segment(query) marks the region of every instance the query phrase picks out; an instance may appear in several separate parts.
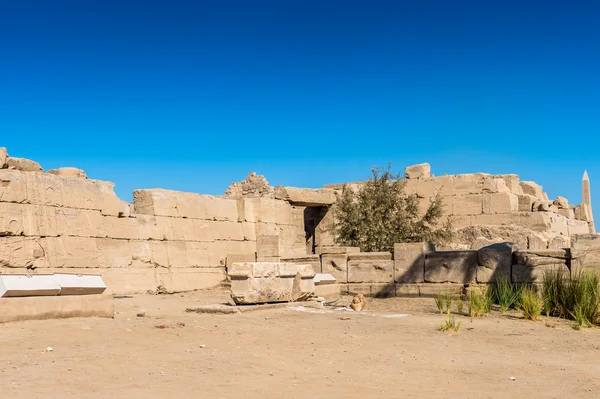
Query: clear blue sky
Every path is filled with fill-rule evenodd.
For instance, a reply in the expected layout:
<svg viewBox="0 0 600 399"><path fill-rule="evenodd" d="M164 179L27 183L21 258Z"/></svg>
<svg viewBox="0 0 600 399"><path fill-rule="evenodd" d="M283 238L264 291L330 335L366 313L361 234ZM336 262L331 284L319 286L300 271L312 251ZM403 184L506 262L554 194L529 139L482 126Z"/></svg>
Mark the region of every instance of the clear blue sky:
<svg viewBox="0 0 600 399"><path fill-rule="evenodd" d="M600 208L600 39L600 2L596 1L331 1L159 1L14 1L0 0L0 146L7 146L10 154L37 160L47 169L62 166L77 166L87 170L89 177L114 181L119 196L130 200L132 189L157 187L221 195L231 182L243 179L249 170L264 174L271 183L309 187L367 178L371 165L383 165L391 160L399 172L406 165L429 161L435 174L483 172L519 174L523 180L537 180L551 196L562 195L577 204L581 196L580 181L585 168L590 174L597 213Z"/></svg>

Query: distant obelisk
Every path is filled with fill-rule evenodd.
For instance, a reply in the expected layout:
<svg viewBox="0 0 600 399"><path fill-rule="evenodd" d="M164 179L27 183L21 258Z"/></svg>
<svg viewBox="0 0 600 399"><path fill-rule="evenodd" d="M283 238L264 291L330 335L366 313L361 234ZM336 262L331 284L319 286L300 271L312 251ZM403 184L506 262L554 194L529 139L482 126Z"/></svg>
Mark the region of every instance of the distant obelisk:
<svg viewBox="0 0 600 399"><path fill-rule="evenodd" d="M589 216L589 225L591 233L595 233L595 228L593 214L592 210L591 197L590 182L589 177L587 171L584 171L582 182L582 202L586 208Z"/></svg>

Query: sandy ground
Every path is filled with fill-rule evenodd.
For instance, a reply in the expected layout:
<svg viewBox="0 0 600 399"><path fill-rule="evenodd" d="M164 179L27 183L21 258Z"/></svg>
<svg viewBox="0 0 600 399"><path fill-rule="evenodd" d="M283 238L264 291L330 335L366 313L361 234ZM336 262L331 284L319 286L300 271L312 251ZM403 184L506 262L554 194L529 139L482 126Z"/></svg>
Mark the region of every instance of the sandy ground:
<svg viewBox="0 0 600 399"><path fill-rule="evenodd" d="M600 398L600 329L573 330L567 322L551 318L535 322L522 320L517 312L502 315L497 312L486 318L472 320L465 316L458 316L462 325L459 333L443 333L437 330L444 317L437 314L433 299L398 299L368 300L368 313L330 311L319 313L294 309L275 309L229 315L216 315L185 313L185 307L226 301L226 294L221 292L197 292L181 295L142 295L127 299L116 299L116 319L89 318L19 322L0 325L0 398L7 398L84 398L399 398L411 397L426 398ZM145 317L136 317L138 312L145 312ZM393 317L400 313L409 315L404 317Z"/></svg>

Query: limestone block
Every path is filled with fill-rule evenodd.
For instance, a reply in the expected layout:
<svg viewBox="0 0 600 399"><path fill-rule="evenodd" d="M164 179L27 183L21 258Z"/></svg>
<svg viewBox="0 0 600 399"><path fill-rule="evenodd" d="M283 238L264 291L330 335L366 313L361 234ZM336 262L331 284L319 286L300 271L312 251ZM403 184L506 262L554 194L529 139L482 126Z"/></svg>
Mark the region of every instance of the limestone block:
<svg viewBox="0 0 600 399"><path fill-rule="evenodd" d="M547 249L548 247L548 240L543 237L536 235L529 235L528 238L528 244L527 248L529 249L536 250Z"/></svg>
<svg viewBox="0 0 600 399"><path fill-rule="evenodd" d="M348 264L348 283L393 283L394 279L394 262L391 260L382 260L378 259L366 260L353 260L349 257Z"/></svg>
<svg viewBox="0 0 600 399"><path fill-rule="evenodd" d="M553 201L553 204L557 206L559 208L565 209L569 209L569 203L567 199L563 197L559 196Z"/></svg>
<svg viewBox="0 0 600 399"><path fill-rule="evenodd" d="M59 296L72 295L91 295L102 294L107 288L100 275L86 274L84 275L80 274L56 273L52 275L60 287Z"/></svg>
<svg viewBox="0 0 600 399"><path fill-rule="evenodd" d="M438 251L428 253L425 260L425 282L436 283L443 283L447 282L454 283L470 283L475 281L478 258L477 251Z"/></svg>
<svg viewBox="0 0 600 399"><path fill-rule="evenodd" d="M87 179L87 176L85 172L81 169L80 169L73 167L60 167L62 168L52 169L47 172L51 174L68 177L76 178L80 178Z"/></svg>
<svg viewBox="0 0 600 399"><path fill-rule="evenodd" d="M520 195L525 194L524 193L521 187L519 179L519 176L515 174L509 174L507 175L498 175L497 177L503 179L510 192L517 195Z"/></svg>
<svg viewBox="0 0 600 399"><path fill-rule="evenodd" d="M37 268L47 266L46 253L42 244L42 240L38 238L28 237L0 237L0 267L5 268Z"/></svg>
<svg viewBox="0 0 600 399"><path fill-rule="evenodd" d="M435 196L437 192L436 178L428 177L426 178L418 179L416 182L416 190L415 194L421 198L428 199Z"/></svg>
<svg viewBox="0 0 600 399"><path fill-rule="evenodd" d="M287 263L295 263L307 265L310 265L313 269L315 273L322 273L320 256L311 254L305 254L297 256L282 256L280 261Z"/></svg>
<svg viewBox="0 0 600 399"><path fill-rule="evenodd" d="M569 248L570 246L570 239L569 237L561 236L555 236L549 241L548 245L548 249L560 249Z"/></svg>
<svg viewBox="0 0 600 399"><path fill-rule="evenodd" d="M571 237L571 245L572 269L589 268L600 270L600 234L576 234Z"/></svg>
<svg viewBox="0 0 600 399"><path fill-rule="evenodd" d="M219 262L211 263L210 244L205 242L194 242L186 241L185 244L185 250L187 257L187 267L211 267L220 266Z"/></svg>
<svg viewBox="0 0 600 399"><path fill-rule="evenodd" d="M221 220L238 221L238 207L236 199L213 197L213 196L159 189L151 189L149 190L138 190L134 191L134 201L136 213L160 216L177 217L208 220Z"/></svg>
<svg viewBox="0 0 600 399"><path fill-rule="evenodd" d="M367 261L388 260L392 260L392 253L385 251L383 252L357 252L349 253L348 256L349 261Z"/></svg>
<svg viewBox="0 0 600 399"><path fill-rule="evenodd" d="M225 271L221 268L181 268L176 270L158 269L156 274L157 286L161 286L165 288L167 292L172 293L183 292L187 291L213 288L225 281Z"/></svg>
<svg viewBox="0 0 600 399"><path fill-rule="evenodd" d="M24 205L16 203L0 203L0 236L18 236L24 234L24 218L23 211Z"/></svg>
<svg viewBox="0 0 600 399"><path fill-rule="evenodd" d="M60 188L62 196L62 205L66 207L81 209L85 209L102 210L103 204L100 189L100 185L96 182L92 180L85 180L77 178L69 178L60 176L56 176L60 181ZM53 175L44 175L48 177ZM46 194L44 193L44 198L46 198Z"/></svg>
<svg viewBox="0 0 600 399"><path fill-rule="evenodd" d="M569 270L566 265L561 263L562 264L552 264L535 266L518 264L512 265L511 269L512 283L542 283L545 274L557 270L562 272L567 278L569 275Z"/></svg>
<svg viewBox="0 0 600 399"><path fill-rule="evenodd" d="M449 197L455 195L455 176L451 175L441 175L443 176L436 177L434 181L434 185L435 193L440 195L443 197Z"/></svg>
<svg viewBox="0 0 600 399"><path fill-rule="evenodd" d="M526 265L531 267L535 267L545 265L549 265L564 264L566 267L567 262L570 257L570 252L565 249L543 249L541 250L519 250L514 253L514 264Z"/></svg>
<svg viewBox="0 0 600 399"><path fill-rule="evenodd" d="M231 270L233 263L235 263L256 262L256 254L254 251L253 253L241 254L227 254L226 262L227 270Z"/></svg>
<svg viewBox="0 0 600 399"><path fill-rule="evenodd" d="M325 254L321 255L322 274L323 273L331 274L338 282L343 283L348 283L348 258L347 254L343 253L332 253L330 254Z"/></svg>
<svg viewBox="0 0 600 399"><path fill-rule="evenodd" d="M139 269L131 268L114 268L112 269L102 269L101 274L107 286L107 290L104 294L116 294L118 295L140 293L146 293L151 290L156 290L158 285L156 277L157 273L154 268L143 268ZM89 269L59 269L65 271L78 273L79 272L85 273Z"/></svg>
<svg viewBox="0 0 600 399"><path fill-rule="evenodd" d="M217 240L242 241L244 240L244 235L242 225L242 223L229 221L211 221L212 225L213 235L214 233Z"/></svg>
<svg viewBox="0 0 600 399"><path fill-rule="evenodd" d="M56 226L58 234L62 236L98 237L107 237L107 230L104 223L105 219L99 210L94 210L67 208L56 208L52 210L56 216ZM48 207L43 207L47 209Z"/></svg>
<svg viewBox="0 0 600 399"><path fill-rule="evenodd" d="M560 215L561 215L568 219L573 220L575 219L574 212L574 210L570 209L561 208L555 207L557 208L554 212L559 214Z"/></svg>
<svg viewBox="0 0 600 399"><path fill-rule="evenodd" d="M483 213L483 194L467 194L454 197L454 204L453 215L478 215Z"/></svg>
<svg viewBox="0 0 600 399"><path fill-rule="evenodd" d="M198 221L193 219L183 218L170 218L169 222L171 223L173 234L173 239L183 241L196 241L196 228L198 225ZM218 235L216 229L212 228L209 230L213 231L213 236L215 239ZM215 223L216 222L210 221L201 221L210 224ZM164 219L160 217L156 218Z"/></svg>
<svg viewBox="0 0 600 399"><path fill-rule="evenodd" d="M324 298L326 301L330 301L338 299L342 294L342 284L332 283L334 284L330 284L320 285L315 284L315 296Z"/></svg>
<svg viewBox="0 0 600 399"><path fill-rule="evenodd" d="M450 283L425 283L421 284L418 284L419 293L420 297L433 298L441 294L444 295L449 295L457 297L461 297L464 293L466 287L462 284Z"/></svg>
<svg viewBox="0 0 600 399"><path fill-rule="evenodd" d="M0 169L3 169L8 166L6 164L7 157L8 157L6 148L2 147L0 147Z"/></svg>
<svg viewBox="0 0 600 399"><path fill-rule="evenodd" d="M358 247L354 247L332 246L320 246L322 247L318 247L319 253L322 254L343 254L356 252L360 252L360 248Z"/></svg>
<svg viewBox="0 0 600 399"><path fill-rule="evenodd" d="M52 274L46 275L12 275L0 275L0 298L17 297L42 296L56 296L62 289Z"/></svg>
<svg viewBox="0 0 600 399"><path fill-rule="evenodd" d="M405 170L405 175L406 179L410 179L427 178L431 176L431 169L429 163L421 163L423 164L418 164L406 167Z"/></svg>
<svg viewBox="0 0 600 399"><path fill-rule="evenodd" d="M580 204L575 207L575 219L578 220L588 222L590 221L590 217L588 209L590 209L584 204Z"/></svg>
<svg viewBox="0 0 600 399"><path fill-rule="evenodd" d="M75 237L64 236L66 237L50 237L40 240L46 255L49 267L58 268L98 268L102 267L102 261L106 260L100 256L96 239L97 238Z"/></svg>
<svg viewBox="0 0 600 399"><path fill-rule="evenodd" d="M246 222L250 222L252 223L256 222L256 217L254 211L255 206L253 201L248 199L239 199L238 202L238 221Z"/></svg>
<svg viewBox="0 0 600 399"><path fill-rule="evenodd" d="M282 199L295 205L306 206L323 206L332 205L336 200L336 198L334 190L328 189L315 189L291 187L277 187L276 191L280 197Z"/></svg>
<svg viewBox="0 0 600 399"><path fill-rule="evenodd" d="M154 189L152 190L136 190L133 192L134 200L135 213L140 214L177 217L179 216L176 208L177 204L175 199L172 195L168 195L167 190L160 190Z"/></svg>
<svg viewBox="0 0 600 399"><path fill-rule="evenodd" d="M425 243L396 243L394 246L394 269L395 281L398 283L419 283L424 282L425 256L430 247Z"/></svg>
<svg viewBox="0 0 600 399"><path fill-rule="evenodd" d="M226 259L228 254L239 254L252 253L256 252L256 245L254 242L244 241L216 241L211 243L207 243L209 258L209 265L212 267L222 267L226 265Z"/></svg>
<svg viewBox="0 0 600 399"><path fill-rule="evenodd" d="M134 240L129 241L131 256L131 268L147 268L154 267L154 264L152 262L152 255L151 242L146 240L142 241Z"/></svg>
<svg viewBox="0 0 600 399"><path fill-rule="evenodd" d="M505 242L491 245L480 249L477 251L478 263L476 274L476 279L478 283L485 283L494 282L503 277L510 281L510 277L514 246L512 243Z"/></svg>
<svg viewBox="0 0 600 399"><path fill-rule="evenodd" d="M36 204L61 207L65 205L65 201L63 199L63 194L72 195L74 194L70 191L67 193L63 193L62 182L62 177L49 174L35 173L24 174L25 179L27 202L32 204Z"/></svg>
<svg viewBox="0 0 600 399"><path fill-rule="evenodd" d="M238 216L237 201L234 199L222 198L206 196L208 218L217 220L221 220L233 222L238 222Z"/></svg>
<svg viewBox="0 0 600 399"><path fill-rule="evenodd" d="M507 193L511 194L511 191L506 184L505 180L501 178L495 177L484 179L483 184L483 193Z"/></svg>
<svg viewBox="0 0 600 399"><path fill-rule="evenodd" d="M257 235L257 242L256 242L258 257L276 257L280 256L279 236L273 235Z"/></svg>
<svg viewBox="0 0 600 399"><path fill-rule="evenodd" d="M167 242L163 241L150 241L150 246L151 262L155 268L169 268L169 257L167 245Z"/></svg>
<svg viewBox="0 0 600 399"><path fill-rule="evenodd" d="M483 195L483 213L496 214L510 213L514 212L518 212L519 208L519 200L517 195L510 193L502 192L497 193L487 193Z"/></svg>
<svg viewBox="0 0 600 399"><path fill-rule="evenodd" d="M0 169L0 201L3 202L28 203L27 186L27 178L25 173L19 171L3 169Z"/></svg>
<svg viewBox="0 0 600 399"><path fill-rule="evenodd" d="M524 194L532 195L533 196L537 198L538 200L543 201L545 200L543 193L543 187L534 182L530 181L523 181L519 183Z"/></svg>
<svg viewBox="0 0 600 399"><path fill-rule="evenodd" d="M488 175L479 173L477 174L462 174L454 176L454 195L459 196L464 196L472 194L482 194L483 192L484 180L491 175Z"/></svg>
<svg viewBox="0 0 600 399"><path fill-rule="evenodd" d="M107 238L97 238L96 243L98 254L97 254L100 267L105 268L125 268L131 266L132 262L132 257L130 244L128 240L124 240ZM77 266L81 268L85 266Z"/></svg>
<svg viewBox="0 0 600 399"><path fill-rule="evenodd" d="M241 222L242 227L243 239L245 240L252 241L256 241L256 230L257 228L255 223L245 222Z"/></svg>
<svg viewBox="0 0 600 399"><path fill-rule="evenodd" d="M254 213L257 222L268 223L273 223L281 225L293 225L293 219L292 206L286 201L264 198L253 199L254 209Z"/></svg>
<svg viewBox="0 0 600 399"><path fill-rule="evenodd" d="M134 217L136 218L121 218L110 216L104 216L103 219L106 232L105 236L112 238L142 240L157 237L152 237L150 230L153 226L147 224L153 222L153 220L149 219Z"/></svg>
<svg viewBox="0 0 600 399"><path fill-rule="evenodd" d="M306 299L313 295L315 290L314 281L315 273L309 265L280 263L251 262L247 263L234 263L228 273L231 283L232 298L236 304L249 304L275 302L286 302Z"/></svg>
<svg viewBox="0 0 600 399"><path fill-rule="evenodd" d="M568 235L571 236L577 234L586 234L590 232L590 227L588 223L583 221L569 219L565 222L567 223Z"/></svg>
<svg viewBox="0 0 600 399"><path fill-rule="evenodd" d="M415 298L420 296L419 288L419 284L395 284L395 296L398 297L404 297Z"/></svg>
<svg viewBox="0 0 600 399"><path fill-rule="evenodd" d="M188 259L186 248L186 242L180 241L167 241L167 250L169 265L170 268L185 268L190 266L190 263Z"/></svg>
<svg viewBox="0 0 600 399"><path fill-rule="evenodd" d="M12 169L27 172L43 172L43 168L36 162L28 159L12 157L8 156L6 160L6 164L8 169Z"/></svg>
<svg viewBox="0 0 600 399"><path fill-rule="evenodd" d="M521 194L517 196L518 198L518 211L523 212L530 212L533 210L533 206L536 201L536 197L526 194Z"/></svg>
<svg viewBox="0 0 600 399"><path fill-rule="evenodd" d="M215 241L216 235L213 229L213 221L205 220L193 220L194 232L194 241L210 242ZM164 219L175 220L175 218L166 218Z"/></svg>

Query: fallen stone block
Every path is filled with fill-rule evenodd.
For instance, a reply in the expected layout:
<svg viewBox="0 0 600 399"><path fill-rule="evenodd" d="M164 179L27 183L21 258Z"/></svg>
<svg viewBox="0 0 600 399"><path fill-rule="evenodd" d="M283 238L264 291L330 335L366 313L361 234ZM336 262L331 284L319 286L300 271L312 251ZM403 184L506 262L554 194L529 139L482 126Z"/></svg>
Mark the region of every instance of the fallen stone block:
<svg viewBox="0 0 600 399"><path fill-rule="evenodd" d="M18 170L25 172L43 172L43 169L38 162L23 158L17 158L8 156L6 160L6 164L8 169Z"/></svg>
<svg viewBox="0 0 600 399"><path fill-rule="evenodd" d="M245 263L233 263L231 270L228 270L228 276L231 281L232 298L236 304L251 304L275 302L288 302L307 299L315 293L314 279L315 273L310 265L275 262L247 262Z"/></svg>
<svg viewBox="0 0 600 399"><path fill-rule="evenodd" d="M485 283L494 282L501 278L505 278L509 282L510 278L514 247L512 243L505 242L492 245L479 249L477 254L478 258L478 263L476 275L476 281L479 283Z"/></svg>
<svg viewBox="0 0 600 399"><path fill-rule="evenodd" d="M55 296L59 294L61 288L57 280L51 274L45 275L13 275L5 274L0 276L0 298L13 297L40 296Z"/></svg>
<svg viewBox="0 0 600 399"><path fill-rule="evenodd" d="M418 164L406 167L405 170L405 175L406 179L410 179L427 178L431 177L431 169L429 163L421 163L423 164Z"/></svg>
<svg viewBox="0 0 600 399"><path fill-rule="evenodd" d="M477 251L437 251L428 253L425 260L425 282L432 283L462 283L467 284L475 281L476 277L477 261L478 258Z"/></svg>
<svg viewBox="0 0 600 399"><path fill-rule="evenodd" d="M73 296L34 297L12 298L0 298L0 305L2 312L0 312L0 323L13 321L32 320L39 320L76 317L99 317L112 318L114 315L114 298L110 295L86 295L78 296Z"/></svg>
<svg viewBox="0 0 600 399"><path fill-rule="evenodd" d="M78 274L56 273L55 272L54 277L60 287L60 291L58 295L64 296L65 295L85 295L102 294L107 288L100 275L84 275Z"/></svg>

